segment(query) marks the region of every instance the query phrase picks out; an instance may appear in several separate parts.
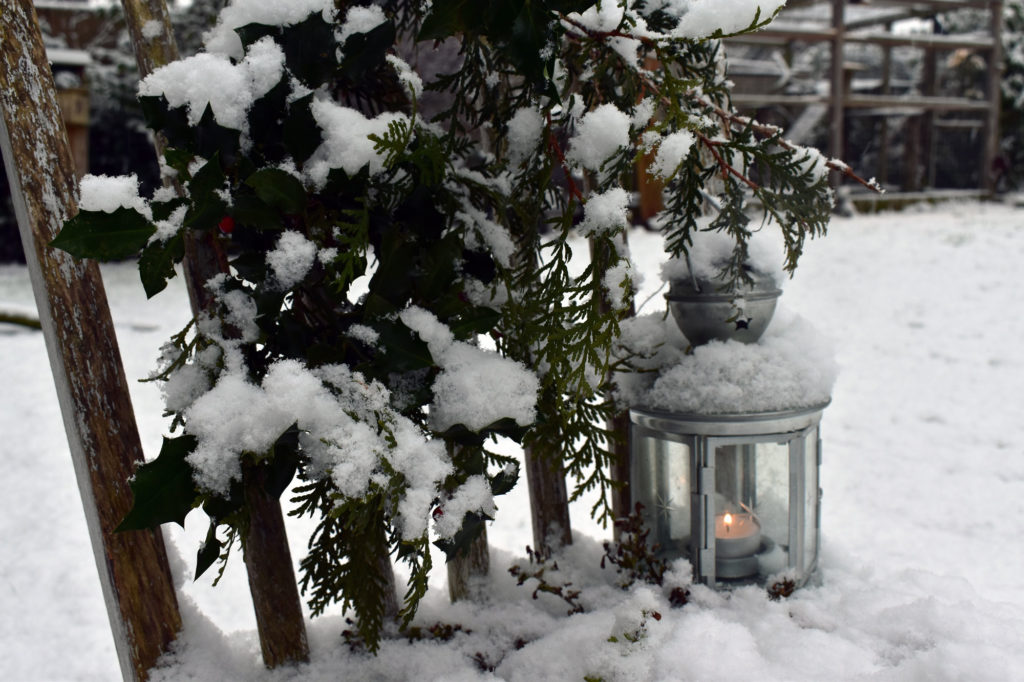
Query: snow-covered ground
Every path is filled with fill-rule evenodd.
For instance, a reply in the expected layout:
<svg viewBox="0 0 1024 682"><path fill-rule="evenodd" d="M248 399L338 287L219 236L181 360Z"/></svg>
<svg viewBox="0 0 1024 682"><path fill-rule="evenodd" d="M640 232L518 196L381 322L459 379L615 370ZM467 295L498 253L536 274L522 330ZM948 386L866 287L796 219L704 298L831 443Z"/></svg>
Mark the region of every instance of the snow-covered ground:
<svg viewBox="0 0 1024 682"><path fill-rule="evenodd" d="M749 587L725 594L694 586L690 604L673 610L659 590L643 587L625 593L614 587L614 576L599 568L601 533L581 507L574 510L578 543L559 560L563 578L581 590L585 613L566 618L563 603L533 599L504 569L531 543L525 485L499 501L498 520L489 530L493 553L488 603L448 605L445 589L431 590L417 621L459 624L465 630L448 643L388 641L377 658L349 651L339 636L345 625L338 614L311 623L312 665L270 673L262 670L240 561L217 588L187 579L205 524L190 515L186 532L170 532L178 551L186 625L182 651L156 678L208 680L581 680L588 676L612 680L1024 680L1024 401L1022 397L1024 320L1014 282L1024 261L1024 210L998 205L965 204L903 213L834 220L829 237L810 244L779 305L810 319L834 343L842 371L822 426L824 445L821 583L799 591L786 601L770 602L761 588ZM41 334L0 324L0 680L115 680L119 674ZM103 271L129 377L142 377L151 369L158 345L181 325L188 308L183 290L174 287L147 305L132 267L116 266ZM164 426L158 392L148 383L132 386L143 442L154 455ZM32 305L27 272L22 267L0 266L0 307ZM649 277L643 298L657 286L660 238L640 232L630 235L634 257ZM610 636L637 629L644 609L660 611L661 620L647 619L645 636L636 644L608 642ZM301 558L304 529L294 528L293 558ZM473 658L498 667L483 673Z"/></svg>

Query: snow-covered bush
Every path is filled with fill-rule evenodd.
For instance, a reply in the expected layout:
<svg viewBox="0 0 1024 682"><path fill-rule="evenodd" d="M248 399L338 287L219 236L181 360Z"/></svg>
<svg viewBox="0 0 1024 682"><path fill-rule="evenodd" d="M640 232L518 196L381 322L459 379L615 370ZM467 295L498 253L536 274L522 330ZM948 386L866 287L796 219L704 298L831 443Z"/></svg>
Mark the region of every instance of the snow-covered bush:
<svg viewBox="0 0 1024 682"><path fill-rule="evenodd" d="M338 601L357 610L361 633L372 649L382 628L385 580L378 558L392 552L411 567L404 613L407 622L426 589L431 531L450 553L469 542L481 519L494 514L493 496L515 484L516 465L486 449L490 435L518 437L577 478L576 493L599 486L607 508L610 396L614 341L631 302L634 276L625 242L629 194L637 158L652 154L652 173L666 184L663 224L671 256L685 253L697 229L724 230L735 242L725 277L742 280L752 226L746 210L752 196L784 236L786 269L793 270L806 237L824 234L831 206L824 158L783 141L780 131L737 116L729 106L727 82L718 67L718 37L767 24L781 1L735 0L724 14L715 1L590 3L573 0L486 3L398 1L336 8L332 0L237 0L222 11L203 52L156 70L138 88L149 126L167 140L162 172L178 186L141 199L133 178L91 178L83 183L81 209L53 244L77 256L111 259L138 255L142 283L150 297L160 292L198 236L224 251L223 272L204 283L209 306L164 348L159 369L173 431L157 460L144 466L134 482L135 507L122 527L145 527L182 518L200 504L212 523L199 557L200 573L247 531L240 479L247 467L264 467L279 496L296 474L301 479L295 512L321 514L301 579L315 614ZM580 215L594 258L583 273L569 271L569 237ZM720 210L703 223L703 186L714 176L721 183ZM480 334L495 338L496 352L476 345ZM449 67L429 64L431 56L444 55ZM434 113L428 121L419 104L429 100Z"/></svg>

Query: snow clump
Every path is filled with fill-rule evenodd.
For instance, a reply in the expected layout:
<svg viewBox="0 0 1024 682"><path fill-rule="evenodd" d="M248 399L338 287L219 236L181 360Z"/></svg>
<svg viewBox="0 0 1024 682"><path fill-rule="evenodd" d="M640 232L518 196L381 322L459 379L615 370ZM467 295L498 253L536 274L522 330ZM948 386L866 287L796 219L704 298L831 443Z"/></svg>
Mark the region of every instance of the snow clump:
<svg viewBox="0 0 1024 682"><path fill-rule="evenodd" d="M80 198L77 204L80 210L111 213L122 207L135 210L151 221L152 213L146 201L139 196L139 181L137 175L117 176L98 175L86 174L80 182Z"/></svg>
<svg viewBox="0 0 1024 682"><path fill-rule="evenodd" d="M535 153L540 142L544 127L544 120L539 110L531 107L525 107L517 110L508 123L508 153L509 159L513 165L518 165Z"/></svg>
<svg viewBox="0 0 1024 682"><path fill-rule="evenodd" d="M613 104L607 103L583 115L575 134L570 142L570 149L566 156L567 160L588 170L599 172L605 161L630 144L630 116L620 110Z"/></svg>
<svg viewBox="0 0 1024 682"><path fill-rule="evenodd" d="M687 130L682 130L670 134L661 140L653 163L649 170L651 176L667 179L674 174L677 168L689 154L695 140L694 134Z"/></svg>
<svg viewBox="0 0 1024 682"><path fill-rule="evenodd" d="M628 209L629 195L622 187L613 187L605 192L592 194L584 205L584 218L580 225L582 234L588 237L603 233L616 233L629 226Z"/></svg>
<svg viewBox="0 0 1024 682"><path fill-rule="evenodd" d="M200 53L158 68L139 84L139 96L164 96L171 107L187 106L189 125L198 125L208 104L216 120L222 127L246 131L248 111L255 101L271 90L283 77L285 56L283 50L271 37L267 36L252 44L243 60L236 64L222 54Z"/></svg>
<svg viewBox="0 0 1024 682"><path fill-rule="evenodd" d="M337 37L338 42L342 44L352 35L368 33L387 21L387 17L380 6L372 4L367 6L352 6L347 10L344 22L339 30Z"/></svg>
<svg viewBox="0 0 1024 682"><path fill-rule="evenodd" d="M384 170L384 158L375 151L370 135L382 136L386 134L390 123L398 121L408 122L408 117L403 114L392 112L385 112L370 120L360 112L325 99L315 99L311 105L311 113L324 134L323 141L305 166L305 178L319 189L325 185L330 171L339 168L352 177L368 165L370 174L378 174Z"/></svg>
<svg viewBox="0 0 1024 682"><path fill-rule="evenodd" d="M699 40L710 37L720 30L725 36L746 29L756 18L760 22L766 21L785 5L786 0L667 0L664 4L669 12L681 17L677 26L671 33L672 37Z"/></svg>
<svg viewBox="0 0 1024 682"><path fill-rule="evenodd" d="M757 344L714 340L693 349L689 356L678 345L678 336L661 333L662 343L672 343L675 347L657 351L665 365L645 391L642 380L620 390L620 397L633 405L680 413L703 414L729 414L786 410L819 405L829 401L838 370L832 350L808 322L799 317L776 314L775 320ZM675 326L669 318L666 324ZM649 319L645 326L653 326Z"/></svg>
<svg viewBox="0 0 1024 682"><path fill-rule="evenodd" d="M295 25L302 22L315 12L320 12L327 22L332 21L335 11L333 0L289 0L285 2L278 0L235 0L220 11L217 24L203 36L206 52L236 59L242 59L244 48L235 30L252 23L275 26Z"/></svg>
<svg viewBox="0 0 1024 682"><path fill-rule="evenodd" d="M692 274L685 258L671 259L662 264L661 278L667 282L690 279L691 275L699 280L713 281L718 278L732 257L736 244L735 239L727 233L717 230L691 232L692 243L688 248L689 261L692 268ZM748 258L746 264L756 273L769 276L777 286L784 280L783 271L783 257L784 249L781 235L778 231L765 228L753 233L748 241ZM708 219L702 221L707 224Z"/></svg>
<svg viewBox="0 0 1024 682"><path fill-rule="evenodd" d="M266 261L272 272L278 286L282 289L290 289L303 280L317 259L317 246L298 231L288 230L282 234L273 250L267 253Z"/></svg>
<svg viewBox="0 0 1024 682"><path fill-rule="evenodd" d="M430 408L433 428L442 432L460 423L472 431L478 431L503 418L510 418L523 427L532 424L536 416L536 402L539 385L537 377L520 363L455 339L451 331L430 312L415 306L411 306L400 313L401 321L420 336L427 344L434 361L442 368L433 385L434 401Z"/></svg>

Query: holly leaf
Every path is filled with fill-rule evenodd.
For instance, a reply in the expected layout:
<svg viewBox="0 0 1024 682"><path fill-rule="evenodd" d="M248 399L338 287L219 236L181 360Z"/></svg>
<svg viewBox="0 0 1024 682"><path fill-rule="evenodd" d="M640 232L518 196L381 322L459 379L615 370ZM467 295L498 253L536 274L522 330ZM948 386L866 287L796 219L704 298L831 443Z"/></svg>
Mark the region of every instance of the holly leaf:
<svg viewBox="0 0 1024 682"><path fill-rule="evenodd" d="M493 496L503 495L511 491L519 480L519 467L517 465L503 470L489 480Z"/></svg>
<svg viewBox="0 0 1024 682"><path fill-rule="evenodd" d="M194 580L197 580L217 560L220 555L222 544L216 535L216 529L217 525L214 520L210 525L206 539L197 552L196 569Z"/></svg>
<svg viewBox="0 0 1024 682"><path fill-rule="evenodd" d="M50 246L60 249L78 258L91 258L102 261L120 260L134 256L144 247L156 229L148 220L134 209L120 207L111 213L100 211L81 211L73 218L67 221L64 227L54 240L50 241Z"/></svg>
<svg viewBox="0 0 1024 682"><path fill-rule="evenodd" d="M155 242L146 246L141 253L138 263L140 276L147 298L151 298L164 289L168 281L175 276L174 264L181 261L184 256L184 241L181 234L177 234L166 242Z"/></svg>
<svg viewBox="0 0 1024 682"><path fill-rule="evenodd" d="M196 448L197 440L191 436L182 436L174 439L164 438L161 450L157 458L140 466L130 483L134 499L133 507L115 531L140 530L157 527L162 524L173 521L184 527L185 516L195 507L199 492L193 480L193 470L185 458Z"/></svg>
<svg viewBox="0 0 1024 682"><path fill-rule="evenodd" d="M252 174L245 180L245 184L254 190L258 198L268 205L278 208L287 214L299 214L305 209L307 197L305 189L300 181L289 173L281 169L269 167L260 170Z"/></svg>
<svg viewBox="0 0 1024 682"><path fill-rule="evenodd" d="M451 561L460 555L466 555L472 542L478 537L485 527L485 516L471 512L467 512L464 517L462 527L450 540L440 539L433 543L445 553L447 563Z"/></svg>

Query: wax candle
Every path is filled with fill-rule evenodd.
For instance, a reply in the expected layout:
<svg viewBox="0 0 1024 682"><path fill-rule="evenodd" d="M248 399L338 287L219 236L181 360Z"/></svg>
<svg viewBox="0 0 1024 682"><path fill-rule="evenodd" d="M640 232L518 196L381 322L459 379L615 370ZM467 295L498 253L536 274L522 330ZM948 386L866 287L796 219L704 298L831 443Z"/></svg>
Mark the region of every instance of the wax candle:
<svg viewBox="0 0 1024 682"><path fill-rule="evenodd" d="M716 558L723 559L745 557L754 555L759 549L761 542L761 527L757 519L753 514L746 512L735 513L727 513L716 516L715 530L716 546Z"/></svg>

